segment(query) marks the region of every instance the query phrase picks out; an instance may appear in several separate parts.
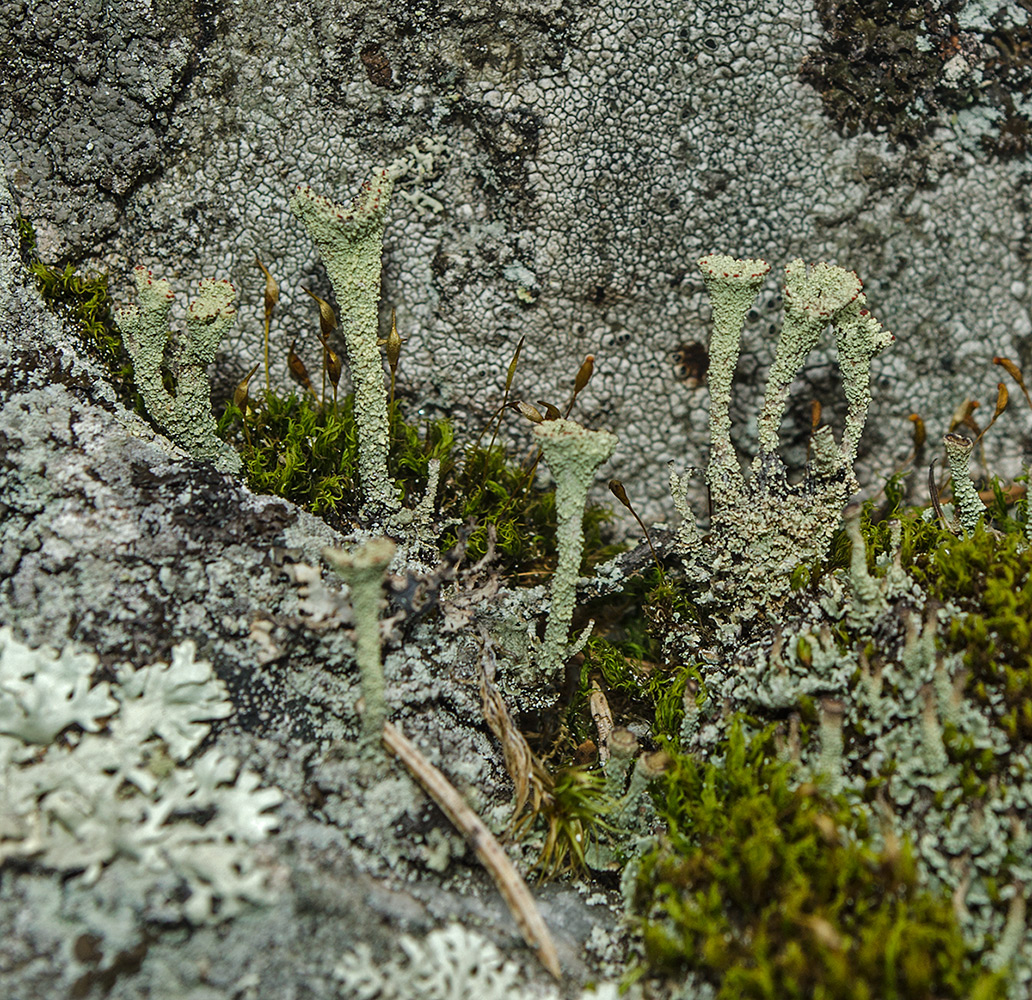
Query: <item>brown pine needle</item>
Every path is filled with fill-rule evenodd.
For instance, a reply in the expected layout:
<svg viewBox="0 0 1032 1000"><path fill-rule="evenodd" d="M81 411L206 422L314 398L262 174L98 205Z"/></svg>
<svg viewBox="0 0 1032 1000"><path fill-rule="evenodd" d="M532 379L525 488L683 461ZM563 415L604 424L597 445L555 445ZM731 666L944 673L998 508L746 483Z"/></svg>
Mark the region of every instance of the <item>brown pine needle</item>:
<svg viewBox="0 0 1032 1000"><path fill-rule="evenodd" d="M505 901L525 941L548 972L559 981L561 973L557 952L549 931L525 882L519 874L495 837L479 817L465 802L443 773L433 766L401 732L389 722L385 722L382 737L385 747L395 755L466 839L491 876Z"/></svg>
<svg viewBox="0 0 1032 1000"><path fill-rule="evenodd" d="M493 646L489 638L482 633L482 652L478 671L482 713L489 726L502 747L505 765L514 786L514 806L511 826L515 826L527 803L533 788L535 802L539 802L544 791L539 775L535 774L533 754L524 736L515 723L501 694L495 684L496 661Z"/></svg>

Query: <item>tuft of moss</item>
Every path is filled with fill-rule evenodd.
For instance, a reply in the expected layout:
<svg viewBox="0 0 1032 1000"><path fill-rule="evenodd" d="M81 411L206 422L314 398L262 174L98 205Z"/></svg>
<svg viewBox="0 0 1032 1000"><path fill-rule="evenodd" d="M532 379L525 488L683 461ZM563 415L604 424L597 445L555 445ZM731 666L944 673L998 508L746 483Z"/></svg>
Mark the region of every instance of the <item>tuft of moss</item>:
<svg viewBox="0 0 1032 1000"><path fill-rule="evenodd" d="M957 15L965 4L960 0L937 0L933 3L908 0L818 0L817 9L825 34L800 66L800 77L820 93L826 113L844 135L853 135L863 130L914 146L947 116L976 104L989 109L995 124L982 136L981 145L989 153L1003 158L1025 156L1032 147L1032 125L1027 101L1032 94L1032 24L1008 26L1002 7L991 19L992 26L960 29Z"/></svg>
<svg viewBox="0 0 1032 1000"><path fill-rule="evenodd" d="M387 469L407 504L416 504L426 490L430 460L441 462L438 508L440 520L456 522L440 538L441 551L446 551L462 540L468 557L475 560L486 554L492 529L501 567L520 583L533 584L545 579L554 568L556 523L554 490L543 490L533 482L533 471L511 462L502 447L467 446L460 456L452 424L446 419L408 422L399 403L393 401L389 410L390 443ZM358 444L353 395L347 395L337 404L322 404L311 394L281 396L270 392L255 400L243 399L226 407L219 422L219 432L240 452L249 484L256 492L284 497L317 513L343 530L357 517L361 503L358 479ZM601 528L611 515L607 508L592 504L585 515L585 571L616 550L604 541Z"/></svg>
<svg viewBox="0 0 1032 1000"><path fill-rule="evenodd" d="M613 812L616 804L607 793L602 772L578 765L564 766L551 773L539 764L537 772L541 785L541 795L517 827L517 831L535 827L543 832L542 847L534 865L542 879L553 878L568 872L586 872L588 868L587 856L603 831L611 829L604 818Z"/></svg>
<svg viewBox="0 0 1032 1000"><path fill-rule="evenodd" d="M633 884L632 905L650 971L680 975L689 970L715 987L720 1000L795 998L830 1000L912 1000L954 997L986 999L1004 996L1004 978L981 971L965 945L948 898L921 888L910 847L892 842L875 849L863 816L853 814L843 799L821 794L811 785L794 787L792 764L778 761L772 741L773 725L747 741L740 721L735 721L718 757L705 762L671 751L671 765L653 786L654 805L667 830L642 858Z"/></svg>
<svg viewBox="0 0 1032 1000"><path fill-rule="evenodd" d="M138 397L133 389L132 366L122 341L121 333L114 321L113 304L108 291L108 274L82 276L70 263L62 270L43 262L38 254L35 230L30 220L18 214L15 221L19 238L21 260L32 277L44 302L50 310L67 319L80 334L84 346L100 360L113 377L115 386L133 406L137 406Z"/></svg>

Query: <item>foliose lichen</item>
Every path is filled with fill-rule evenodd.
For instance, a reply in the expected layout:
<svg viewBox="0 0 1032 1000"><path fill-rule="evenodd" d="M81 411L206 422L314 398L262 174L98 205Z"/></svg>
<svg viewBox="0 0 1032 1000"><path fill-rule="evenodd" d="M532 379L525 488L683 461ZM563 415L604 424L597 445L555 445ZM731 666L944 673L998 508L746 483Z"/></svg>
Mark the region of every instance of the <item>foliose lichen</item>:
<svg viewBox="0 0 1032 1000"><path fill-rule="evenodd" d="M131 884L132 904L140 919L185 920L195 923L219 922L271 897L267 873L256 860L254 849L278 824L272 809L283 799L279 790L260 787L257 775L215 749L196 755L214 720L227 717L232 711L225 689L206 662L196 660L192 642L174 646L170 662L135 668L126 664L116 669L114 682L96 680L98 661L93 654L30 648L17 641L9 627L0 629L0 781L5 805L0 820L0 864L16 859L60 873L71 882L89 886L113 877Z"/></svg>

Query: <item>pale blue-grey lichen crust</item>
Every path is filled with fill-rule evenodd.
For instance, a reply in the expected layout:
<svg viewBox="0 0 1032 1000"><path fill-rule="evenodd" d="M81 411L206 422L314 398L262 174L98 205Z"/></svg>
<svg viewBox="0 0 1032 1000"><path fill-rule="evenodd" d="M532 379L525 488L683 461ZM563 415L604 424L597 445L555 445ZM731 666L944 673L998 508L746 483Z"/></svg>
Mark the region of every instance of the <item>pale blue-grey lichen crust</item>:
<svg viewBox="0 0 1032 1000"><path fill-rule="evenodd" d="M239 378L262 353L262 285L251 259L255 247L284 291L273 329L273 378L287 390L286 348L294 332L312 331L297 350L312 369L320 349L301 282L328 297L330 289L282 199L283 189L303 179L326 194L359 186L370 162L404 161L397 178L399 209L387 231L385 302L395 306L407 345L402 378L413 401L433 412L493 407L485 387L498 377L521 334L528 333L524 359L542 386L568 379L568 357L594 351L598 377L583 395L581 415L617 431L622 479L649 485L650 508L670 503L648 471L673 459L702 466L706 443L706 391L678 383L673 355L682 343L706 343L705 296L688 263L717 246L741 256L826 259L857 269L900 344L876 366L881 386L861 456L864 481L898 461L899 415L918 411L933 434L944 431L959 398L992 400L991 354L1020 357L1032 328L1032 273L1019 245L1030 218L1021 162L1000 160L978 149L987 122L968 128L969 106L913 149L870 136L839 137L823 115L820 96L799 78L799 66L822 32L813 0L571 3L503 0L489 19L475 6L412 6L366 0L314 5L303 19L286 0L221 7L214 31L203 8L178 5L157 21L129 6L28 4L7 0L18 56L5 67L31 95L28 116L0 99L0 127L7 170L24 214L36 220L48 261L101 246L105 270L121 276L131 255L148 246L154 272L196 282L214 266L240 289L242 318L226 357L227 379ZM741 378L759 378L773 355L778 290L768 281L743 335ZM824 347L800 376L813 396L833 387L831 351ZM740 447L754 450L756 399L732 401ZM1027 15L1011 2L978 3L963 8L1027 26ZM987 455L1015 461L1008 439L1019 423L1006 413ZM805 453L806 408L791 408L793 462ZM372 72L364 49L375 40L381 72Z"/></svg>

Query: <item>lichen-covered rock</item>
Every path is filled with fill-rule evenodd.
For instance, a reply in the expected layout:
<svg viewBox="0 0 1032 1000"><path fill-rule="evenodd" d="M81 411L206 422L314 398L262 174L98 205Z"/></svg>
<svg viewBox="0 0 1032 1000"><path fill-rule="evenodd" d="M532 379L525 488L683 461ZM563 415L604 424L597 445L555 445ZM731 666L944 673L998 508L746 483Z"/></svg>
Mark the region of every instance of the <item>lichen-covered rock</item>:
<svg viewBox="0 0 1032 1000"><path fill-rule="evenodd" d="M0 622L24 648L73 647L76 653L10 655L0 672L0 741L23 748L4 784L20 805L0 819L4 849L18 856L0 880L0 965L10 995L51 996L105 989L114 998L173 992L225 998L261 993L288 996L303 982L317 997L338 998L343 988L331 977L312 977L364 941L380 956L394 948L399 926L418 938L449 917L476 925L522 967L532 996L544 976L515 934L506 907L461 840L407 775L382 760L373 765L346 752L361 734L351 595L320 561L323 548L356 543L285 500L258 496L179 449L121 403L105 372L81 353L75 335L44 309L20 266L9 201L0 201ZM408 565L390 577L383 633L387 708L421 749L499 831L511 819L511 788L500 749L483 725L478 687L476 626L447 633L425 620L449 574L447 564L430 580ZM589 905L574 888L554 887L541 903L576 993L590 972L582 944L600 926L615 935L616 911L612 898ZM527 604L518 591L503 601L528 635L540 614L541 590ZM452 592L456 623L481 602ZM64 810L67 825L50 822L47 837L35 839L41 818ZM262 838L273 815L279 827L274 837Z"/></svg>
<svg viewBox="0 0 1032 1000"><path fill-rule="evenodd" d="M503 368L523 333L529 385L560 385L572 356L597 355L597 376L583 396L582 418L618 433L621 477L656 512L670 503L653 470L674 459L704 465L707 393L699 374L708 341L705 293L689 262L718 248L742 257L829 259L863 274L876 311L898 337L897 349L874 365L877 393L858 471L866 483L895 467L911 411L921 415L936 438L962 399L992 401L991 356L1028 357L1032 276L1022 234L1028 230L1027 153L1007 159L993 151L1028 118L1027 11L1016 3L814 4L809 0L657 2L450 2L420 7L362 0L307 4L250 0L210 11L185 3L163 4L160 18L98 2L74 7L6 0L0 21L9 26L0 92L0 156L22 212L36 220L45 260L70 256L125 276L141 252L146 265L187 285L210 273L225 274L240 291L240 326L222 361L218 382L226 395L263 352L262 278L252 262L255 247L280 283L282 298L272 329L274 377L287 386L286 347L299 331L298 353L313 368L321 350L302 285L331 299L330 283L282 194L301 181L339 201L365 180L370 162L394 166L396 207L387 228L381 337L394 305L404 344L398 392L433 415L491 411L484 385ZM830 33L836 55L863 63L861 99L868 111L892 113L900 87L917 131L843 136L825 110L825 91L800 78L800 67ZM812 356L789 405L783 447L790 464L802 465L812 399L828 404L839 388L831 347ZM759 383L774 354L779 291L772 279L747 317L737 378ZM732 400L738 444L755 455L758 399L749 392ZM1004 473L1016 450L1002 443L1024 432L1007 414L987 455ZM954 97L955 116L916 99L930 89ZM847 74L837 92L856 90Z"/></svg>

